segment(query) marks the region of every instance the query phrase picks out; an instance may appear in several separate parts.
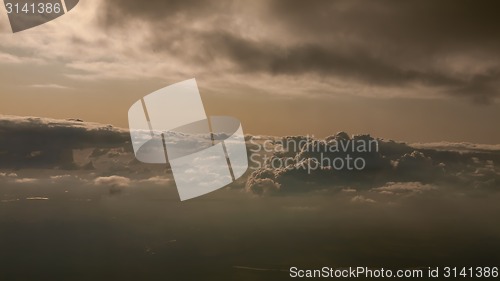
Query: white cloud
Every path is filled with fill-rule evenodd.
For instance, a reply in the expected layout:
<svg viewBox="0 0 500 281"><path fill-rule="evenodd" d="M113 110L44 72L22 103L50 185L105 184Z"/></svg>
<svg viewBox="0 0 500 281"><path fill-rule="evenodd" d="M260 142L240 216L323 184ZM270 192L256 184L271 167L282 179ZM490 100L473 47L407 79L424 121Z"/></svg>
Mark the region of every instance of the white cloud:
<svg viewBox="0 0 500 281"><path fill-rule="evenodd" d="M361 195L356 195L358 196L354 196L351 200L351 202L356 203L376 203L376 201L372 199L368 198L365 197Z"/></svg>
<svg viewBox="0 0 500 281"><path fill-rule="evenodd" d="M16 178L15 183L21 183L21 184L25 183L29 183L29 184L38 182L38 179L32 178L20 178L22 179L17 179Z"/></svg>
<svg viewBox="0 0 500 281"><path fill-rule="evenodd" d="M171 179L159 176L155 176L150 178L142 180L139 180L139 182L144 183L150 183L160 185L167 185L171 183L172 181Z"/></svg>
<svg viewBox="0 0 500 281"><path fill-rule="evenodd" d="M387 184L381 187L374 188L371 190L384 194L398 194L417 193L421 193L427 191L436 190L437 188L430 184L424 184L420 182L388 182Z"/></svg>
<svg viewBox="0 0 500 281"><path fill-rule="evenodd" d="M57 89L69 89L70 87L65 86L57 84L34 84L29 86L29 87L36 88L40 88Z"/></svg>
<svg viewBox="0 0 500 281"><path fill-rule="evenodd" d="M94 180L94 184L97 185L103 186L120 187L128 187L130 184L130 179L125 177L119 176L111 176L107 177L99 177Z"/></svg>

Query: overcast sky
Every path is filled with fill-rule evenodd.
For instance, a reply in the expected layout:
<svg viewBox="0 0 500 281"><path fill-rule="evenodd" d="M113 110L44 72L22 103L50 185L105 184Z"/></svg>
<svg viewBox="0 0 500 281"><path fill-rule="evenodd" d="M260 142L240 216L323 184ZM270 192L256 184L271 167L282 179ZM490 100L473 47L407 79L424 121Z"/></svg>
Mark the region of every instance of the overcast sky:
<svg viewBox="0 0 500 281"><path fill-rule="evenodd" d="M12 35L5 12L0 13L0 114L26 115L62 118L76 118L127 127L127 110L135 100L166 85L194 77L198 82L208 115L229 114L241 119L246 133L275 135L302 134L329 135L341 130L353 133L370 133L375 136L413 142L438 141L467 141L481 143L500 143L500 107L498 103L500 68L500 22L496 14L499 5L494 1L389 1L186 1L84 0L68 14L44 25Z"/></svg>
<svg viewBox="0 0 500 281"><path fill-rule="evenodd" d="M316 269L322 266L361 266L399 268L475 263L486 266L499 261L500 225L492 220L499 215L500 111L500 22L498 1L424 0L407 1L261 0L233 1L217 0L83 0L67 14L41 26L13 34L5 11L0 7L0 241L2 273L9 280L45 279L98 278L129 280L175 277L210 280L275 280L291 266ZM320 138L341 131L414 143L403 144L385 140L378 141L378 152L363 153L367 170L354 171L317 167L317 159L347 156L343 153L296 150L272 153L258 147L278 148L270 141L310 139L305 147L319 147L323 145L306 137L274 138L246 136L251 169L231 185L197 199L179 203L175 180L168 165L139 163L133 151L127 129L128 108L139 99L159 88L195 77L208 115L231 115L241 120L244 133L258 135L314 135ZM342 145L351 140L341 133L327 139L329 148L337 141ZM285 168L262 160L271 155L289 165ZM77 118L90 122L58 119Z"/></svg>

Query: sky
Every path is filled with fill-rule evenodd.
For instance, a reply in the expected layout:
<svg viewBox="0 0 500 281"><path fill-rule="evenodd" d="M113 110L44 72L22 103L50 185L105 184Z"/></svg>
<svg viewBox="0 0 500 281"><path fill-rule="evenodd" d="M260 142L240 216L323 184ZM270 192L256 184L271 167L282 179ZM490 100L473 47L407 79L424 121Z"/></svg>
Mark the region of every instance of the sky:
<svg viewBox="0 0 500 281"><path fill-rule="evenodd" d="M46 24L13 34L5 13L0 9L0 250L0 279L11 280L166 280L280 280L288 277L289 267L312 268L362 266L407 269L450 266L498 266L500 259L499 191L500 181L499 33L498 1L325 1L265 0L245 1L202 0L83 0L70 12ZM196 77L207 115L229 115L240 120L245 136L249 166L245 174L215 192L181 202L171 162L159 164L143 163L136 157L128 130L128 109L140 98L162 87ZM218 165L199 156L189 170L193 182ZM378 137L375 151L334 150L357 141L373 141ZM366 164L363 169L336 168L334 161L358 157ZM174 135L169 145L192 145L197 140Z"/></svg>
<svg viewBox="0 0 500 281"><path fill-rule="evenodd" d="M110 1L84 0L66 15L41 26L12 34L5 12L0 14L0 114L62 118L75 118L127 128L127 109L139 98L167 85L196 77L208 115L231 115L241 120L245 133L281 136L307 134L323 137L342 131L353 133L369 133L378 137L410 142L436 142L443 141L493 144L500 143L500 133L497 123L500 119L499 90L500 62L498 52L500 45L500 24L495 13L498 7L496 1L484 1L478 4L471 1L407 1L403 3L362 1L150 1L146 4L132 0Z"/></svg>

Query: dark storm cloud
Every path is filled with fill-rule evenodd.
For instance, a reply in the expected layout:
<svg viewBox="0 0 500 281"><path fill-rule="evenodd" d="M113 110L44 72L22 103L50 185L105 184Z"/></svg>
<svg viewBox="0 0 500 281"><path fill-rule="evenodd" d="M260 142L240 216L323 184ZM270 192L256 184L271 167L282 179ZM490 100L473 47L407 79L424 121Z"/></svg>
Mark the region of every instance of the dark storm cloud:
<svg viewBox="0 0 500 281"><path fill-rule="evenodd" d="M498 146L446 143L409 145L390 141L378 140L379 151L368 153L348 153L353 157L362 156L366 161L366 168L361 171L338 171L330 169L318 169L314 159L320 159L322 155L315 148L321 146L320 140L305 136L283 137L283 139L306 144L304 148L290 147L285 151L276 152L270 159L280 158L283 162L292 163L294 167L277 166L271 161L264 163L261 169L253 167L239 183L232 185L232 188L243 188L246 180L246 188L249 192L262 195L303 193L322 190L337 191L346 189L371 190L387 194L386 188L381 188L394 181L405 191L409 186L452 184L458 188L482 190L499 190L500 174L496 164L500 162L500 155ZM165 179L156 176L165 174L165 167L161 165L134 164L134 156L130 149L127 131L103 125L72 120L59 120L43 118L29 118L5 116L0 121L0 130L2 134L0 141L0 168L14 169L29 168L55 168L69 170L77 168L87 170L90 165L93 172L102 177L133 177L139 180L152 179L146 182L165 184ZM326 143L353 140L374 140L366 134L352 137L342 132L325 138ZM258 143L269 138L247 136L251 165L255 164L252 152L259 149ZM346 156L345 152L324 153L324 157L332 159ZM425 188L422 192L433 189ZM257 153L265 153L262 149Z"/></svg>
<svg viewBox="0 0 500 281"><path fill-rule="evenodd" d="M418 191L410 194L418 194L436 189L429 186L453 186L456 191L500 191L500 173L498 166L500 159L500 151L498 146L486 146L467 144L431 144L414 147L407 144L378 139L378 151L369 152L335 151L328 149L343 143L348 144L350 140L375 140L367 135L349 137L346 133L341 132L322 140L298 136L273 140L277 145L267 151L274 151L266 158L256 157L254 153L262 153L263 149L257 150L258 143L250 141L255 146L250 149L250 159L263 159L262 164L248 176L246 188L249 192L260 195L277 195L312 192L352 190L382 192L386 194L393 189L393 194L405 193L400 191ZM332 168L333 159L345 159L348 154L353 160L360 156L367 164L362 170L342 168ZM299 144L288 148L281 145L284 143ZM325 164L322 159L332 160Z"/></svg>
<svg viewBox="0 0 500 281"><path fill-rule="evenodd" d="M464 96L470 96L475 102L482 103L489 103L491 98L498 96L500 87L500 74L500 69L494 69L496 70L489 73L480 74L473 76L468 83L462 83L462 85L458 85L456 89L449 90L449 93ZM476 93L475 95L471 95L471 93Z"/></svg>
<svg viewBox="0 0 500 281"><path fill-rule="evenodd" d="M248 72L266 72L272 74L278 74L299 75L305 73L314 73L324 76L332 75L340 77L357 79L365 82L383 85L397 85L410 82L420 82L424 84L448 86L460 85L461 81L441 74L435 73L401 69L384 61L373 57L364 50L352 51L346 54L324 46L310 43L293 46L280 47L269 42L261 42L240 37L228 32L212 32L214 33L200 35L204 44L203 57L211 59L228 59L238 65L241 70ZM162 46L162 42L158 39L155 44Z"/></svg>
<svg viewBox="0 0 500 281"><path fill-rule="evenodd" d="M379 194L413 195L435 190L440 186L450 185L461 191L500 191L500 172L498 168L500 161L500 149L498 145L480 145L464 143L407 144L379 139L376 147L369 135L350 136L343 131L322 140L307 136L299 136L278 138L259 136L246 136L250 169L239 181L231 185L232 189L245 189L250 193L262 195L297 194L312 192L370 191ZM71 175L80 173L102 178L95 184L121 182L129 180L138 183L168 185L172 183L168 166L138 163L131 148L128 130L77 120L60 120L45 118L0 116L0 170L0 178L14 183L32 183L33 175L11 177L12 169L34 168L64 170ZM347 155L353 159L361 156L367 165L361 170L334 169L328 164L320 164L321 159L346 159ZM331 150L332 146L341 147L342 143L348 144L352 141L370 143L371 151Z"/></svg>
<svg viewBox="0 0 500 281"><path fill-rule="evenodd" d="M0 159L2 159L0 167L9 168L36 167L51 167L74 168L73 153L73 149L79 149L99 147L125 147L129 141L129 136L127 131L115 128L109 125L104 125L93 123L84 122L80 120L60 120L45 118L28 117L6 116L0 116Z"/></svg>
<svg viewBox="0 0 500 281"><path fill-rule="evenodd" d="M128 131L108 125L87 122L77 119L60 120L56 119L34 117L0 116L0 129L2 133L0 136L0 141L1 147L7 147L12 148L25 146L33 148L41 148L47 146L53 146L63 148L71 148L73 149L100 146L107 146L111 147L118 146L122 146L125 142L129 141Z"/></svg>
<svg viewBox="0 0 500 281"><path fill-rule="evenodd" d="M491 102L499 95L500 62L498 56L500 45L500 23L496 14L499 4L495 1L406 1L402 2L384 1L227 1L150 1L143 3L131 0L123 1L114 0L103 3L101 23L104 27L121 28L134 19L150 23L152 34L149 42L144 42L152 52L168 52L184 59L186 63L207 64L222 60L228 60L243 73L261 72L273 75L299 75L312 72L324 78L340 77L356 83L385 86L406 87L414 83L436 88L453 96L464 96L481 103ZM253 36L248 36L241 26L261 26ZM192 22L201 23L202 28L192 28Z"/></svg>
<svg viewBox="0 0 500 281"><path fill-rule="evenodd" d="M453 1L449 0L441 1L331 1L327 0L311 1L296 1L276 0L270 2L270 14L274 15L302 32L317 32L325 35L343 32L347 35L361 35L365 38L393 41L388 43L411 44L415 45L414 51L429 51L450 48L454 50L470 48L483 48L494 50L500 45L500 39L493 35L498 32L500 27L496 11L499 7L498 1L475 1L465 0ZM378 45L374 39L373 44Z"/></svg>

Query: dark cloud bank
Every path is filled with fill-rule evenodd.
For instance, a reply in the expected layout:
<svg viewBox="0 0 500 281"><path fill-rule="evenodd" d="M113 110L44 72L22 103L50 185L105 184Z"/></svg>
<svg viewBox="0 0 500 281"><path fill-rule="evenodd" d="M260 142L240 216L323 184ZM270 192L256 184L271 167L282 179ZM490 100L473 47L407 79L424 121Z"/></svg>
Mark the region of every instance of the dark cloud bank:
<svg viewBox="0 0 500 281"><path fill-rule="evenodd" d="M256 194L283 194L330 190L345 191L365 190L382 191L386 194L390 193L390 188L418 192L419 186L423 191L434 190L428 185L441 186L453 186L456 190L481 191L493 191L498 192L500 187L500 173L497 167L500 160L500 152L496 146L485 149L471 144L462 144L469 149L456 151L457 144L451 144L443 145L438 149L423 145L418 148L407 144L378 139L379 150L370 152L337 152L327 148L338 146L349 141L364 140L375 140L371 137L366 135L349 137L346 133L341 132L321 140L297 136L273 140L278 143L290 143L290 140L308 139L301 147L294 147L272 153L265 163L258 169L252 172L247 182L246 188ZM367 164L363 170L349 170L345 168L338 170L333 169L329 162L320 163L322 158L331 159L339 158L345 159L348 154L353 158L362 157Z"/></svg>
<svg viewBox="0 0 500 281"><path fill-rule="evenodd" d="M458 192L498 192L500 187L500 172L497 167L500 160L500 148L496 145L482 145L466 143L409 144L381 139L376 139L368 135L350 136L342 131L321 140L306 136L275 137L257 136L247 136L247 146L250 162L250 168L244 176L230 187L237 189L243 189L255 195L279 195L326 192L334 194L340 192L370 191L372 195L383 194L397 194L402 191L414 191L410 194L432 191L451 186ZM3 116L0 120L1 168L8 172L26 169L43 169L47 171L90 172L96 177L122 177L126 180L131 179L138 185L150 182L161 182L162 178L154 178L167 175L171 177L168 166L144 164L135 160L127 131L119 128L76 120L60 120L41 118ZM345 159L348 154L351 158L363 157L366 166L360 170L334 169L327 163L318 165L321 158L333 159L340 158ZM374 147L368 152L334 151L332 147L348 144L353 141L376 142L378 151Z"/></svg>
<svg viewBox="0 0 500 281"><path fill-rule="evenodd" d="M162 53L167 52L183 59L188 64L214 66L217 61L231 62L238 71L246 73L261 73L293 76L312 73L327 81L331 78L341 78L357 85L391 87L402 90L417 85L425 86L433 95L445 93L454 96L463 96L480 103L489 103L499 96L500 61L497 53L500 48L500 22L495 12L499 7L498 1L407 1L398 3L382 1L212 1L149 1L147 5L132 1L107 1L103 3L100 24L110 32L117 28L127 28L127 22L142 21L150 25L151 37L145 44L145 51Z"/></svg>
<svg viewBox="0 0 500 281"><path fill-rule="evenodd" d="M90 123L85 123L81 120L76 119L60 120L32 117L25 118L10 116L0 116L0 153L2 160L0 163L0 168L11 168L11 169L32 167L49 168L55 168L57 167L67 169L74 168L73 150L77 149L92 148L98 148L123 147L129 140L129 136L127 131L114 128L110 125L106 125Z"/></svg>
<svg viewBox="0 0 500 281"><path fill-rule="evenodd" d="M310 174L294 169L273 168L267 165L257 170L251 170L231 187L180 203L169 170L161 165L146 165L133 160L127 131L97 124L77 121L1 116L0 121L0 164L0 262L3 266L0 274L4 280L166 280L289 280L287 270L292 266L307 268L363 266L391 268L426 268L430 266L498 266L500 228L496 221L499 213L499 150L497 146L460 143L420 144L415 145L379 140L379 151L367 155L367 169L359 172L314 171ZM266 153L269 157L290 158L298 163L314 155L301 148ZM283 139L263 136L247 136L249 153L264 143L277 143ZM55 143L62 149L73 152L57 153L58 157L36 159L24 156L37 151L56 152ZM330 143L334 140L345 141L352 138L344 133L337 133L325 139ZM285 139L306 139L306 146L314 146L323 141L296 135ZM368 136L354 136L358 139L372 139Z"/></svg>

